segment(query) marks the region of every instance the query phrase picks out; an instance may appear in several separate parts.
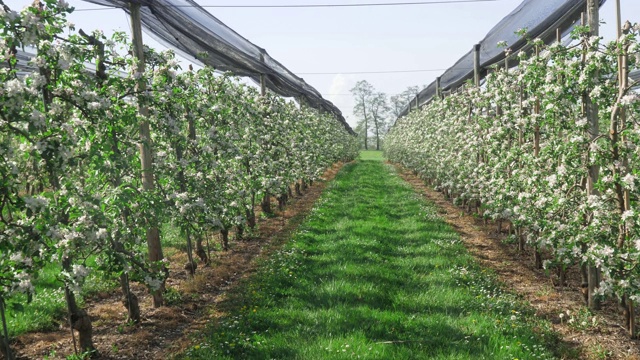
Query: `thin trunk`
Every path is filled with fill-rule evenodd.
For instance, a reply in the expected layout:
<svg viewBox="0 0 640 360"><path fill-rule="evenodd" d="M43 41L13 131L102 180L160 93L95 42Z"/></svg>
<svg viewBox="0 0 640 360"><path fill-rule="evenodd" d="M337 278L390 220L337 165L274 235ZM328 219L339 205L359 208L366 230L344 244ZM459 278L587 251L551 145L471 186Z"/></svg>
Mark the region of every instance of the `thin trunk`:
<svg viewBox="0 0 640 360"><path fill-rule="evenodd" d="M204 248L203 243L203 238L202 234L198 234L196 238L196 253L199 258L200 258L201 262L207 265L209 265L210 261Z"/></svg>
<svg viewBox="0 0 640 360"><path fill-rule="evenodd" d="M82 353L91 353L93 357L98 354L96 350L92 340L92 325L90 316L88 315L86 311L78 307L74 294L67 284L65 284L65 296L68 308L72 331L77 329L78 333L78 338L80 349ZM72 272L71 265L72 265L71 260L72 259L68 258L63 260L62 267L64 271Z"/></svg>
<svg viewBox="0 0 640 360"><path fill-rule="evenodd" d="M139 303L137 296L133 293L131 291L129 284L129 279L128 274L123 272L120 277L120 282L123 293L123 305L127 308L128 312L128 320L136 324L140 322L141 318Z"/></svg>
<svg viewBox="0 0 640 360"><path fill-rule="evenodd" d="M0 352L6 360L14 360L13 352L10 347L9 341L9 337L6 318L5 311L5 302L3 298L0 298L0 315L1 317L3 334L2 339L2 343L0 343Z"/></svg>
<svg viewBox="0 0 640 360"><path fill-rule="evenodd" d="M224 251L228 251L229 249L229 230L227 229L222 229L221 231L220 229L221 239L221 244Z"/></svg>
<svg viewBox="0 0 640 360"><path fill-rule="evenodd" d="M192 239L191 239L189 219L185 217L184 219L186 226L186 240L188 263L185 268L189 269L189 273L192 278L195 274L195 271L197 267L193 259L193 250ZM188 191L184 171L181 167L177 175L180 189L181 193L186 193ZM175 149L175 153L178 164L181 164L184 157L182 145L178 142L174 142L173 146Z"/></svg>
<svg viewBox="0 0 640 360"><path fill-rule="evenodd" d="M525 238L526 238L522 227L518 227L517 233L518 241L518 249L521 253L522 252L525 250L525 242L526 244Z"/></svg>
<svg viewBox="0 0 640 360"><path fill-rule="evenodd" d="M255 204L255 194L256 193L252 192L251 197L251 204L250 209L246 209L247 224L251 229L255 228L256 224L256 218L254 210Z"/></svg>
<svg viewBox="0 0 640 360"><path fill-rule="evenodd" d="M261 205L262 211L266 214L270 214L272 213L271 204L271 197L269 193L267 192L266 191L262 200Z"/></svg>
<svg viewBox="0 0 640 360"><path fill-rule="evenodd" d="M543 269L543 266L542 255L538 249L536 247L536 250L534 252L534 260L536 269Z"/></svg>
<svg viewBox="0 0 640 360"><path fill-rule="evenodd" d="M365 123L364 136L365 146L365 150L368 150L368 120L366 108L366 102L364 96L361 99L363 108L363 112Z"/></svg>
<svg viewBox="0 0 640 360"><path fill-rule="evenodd" d="M187 225L186 234L187 251L188 259L188 264L186 264L185 268L189 273L192 278L194 277L197 267L197 265L193 258L193 251L191 235L190 227L191 226Z"/></svg>
<svg viewBox="0 0 640 360"><path fill-rule="evenodd" d="M288 195L284 194L277 197L278 203L278 210L282 212L283 211L284 211L287 201L287 196Z"/></svg>

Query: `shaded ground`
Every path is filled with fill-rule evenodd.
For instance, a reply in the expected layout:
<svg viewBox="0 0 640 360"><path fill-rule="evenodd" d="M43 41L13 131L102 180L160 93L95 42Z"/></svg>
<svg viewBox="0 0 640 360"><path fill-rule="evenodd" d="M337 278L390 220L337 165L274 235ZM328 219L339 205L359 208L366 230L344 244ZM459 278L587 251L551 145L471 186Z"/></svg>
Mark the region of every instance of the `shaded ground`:
<svg viewBox="0 0 640 360"><path fill-rule="evenodd" d="M170 353L179 351L190 344L190 335L204 327L216 314L212 309L224 298L225 292L239 280L253 272L256 258L266 256L276 248L300 222L309 211L325 187L327 182L334 177L343 164L337 164L324 174L321 181L316 182L299 197L294 198L287 206L283 213L277 212L275 217L267 218L258 216L259 220L256 233L246 240L231 242L231 250L227 252L212 252L212 266L198 268L195 279L188 279L187 272L181 267L187 262L185 253L179 252L170 257L170 276L166 286L176 290L169 306L153 309L151 305L151 298L144 287L132 284L132 290L139 297L142 315L142 323L131 327L126 324L126 310L122 304L120 290L99 294L87 300L87 310L92 317L95 344L100 353L99 359L166 359ZM18 359L63 359L74 352L71 335L65 322L61 320L58 331L26 334L18 337L11 346L18 352ZM271 208L278 209L275 201Z"/></svg>
<svg viewBox="0 0 640 360"><path fill-rule="evenodd" d="M586 310L580 289L580 278L575 268L568 275L568 285L562 288L558 286L557 278L548 276L543 270L536 270L532 253L520 253L515 245L505 244L506 235L498 234L496 224L486 224L480 219L466 213L460 208L454 205L442 194L425 185L423 181L406 169L396 166L398 172L418 192L441 209L441 216L460 233L467 248L480 262L483 266L493 269L498 275L501 281L518 293L536 309L536 314L552 322L555 331L562 335L564 341L574 347L579 359L625 359L629 360L640 359L640 341L629 339L622 323L622 317L613 301L605 302L602 309L589 316ZM573 317L573 323L568 322Z"/></svg>

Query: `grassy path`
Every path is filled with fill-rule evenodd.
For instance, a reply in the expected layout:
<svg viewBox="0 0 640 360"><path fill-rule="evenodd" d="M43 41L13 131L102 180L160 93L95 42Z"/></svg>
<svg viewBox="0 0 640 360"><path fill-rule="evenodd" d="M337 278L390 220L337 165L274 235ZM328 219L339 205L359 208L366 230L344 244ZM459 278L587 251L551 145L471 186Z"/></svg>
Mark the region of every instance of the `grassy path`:
<svg viewBox="0 0 640 360"><path fill-rule="evenodd" d="M236 289L218 309L223 315L209 329L202 341L183 355L190 359L533 359L553 359L554 338L547 324L537 320L526 305L496 285L491 276L476 266L454 231L437 217L435 209L424 201L373 153L366 153L360 161L346 166L327 189L312 212L289 243L262 264L261 270Z"/></svg>

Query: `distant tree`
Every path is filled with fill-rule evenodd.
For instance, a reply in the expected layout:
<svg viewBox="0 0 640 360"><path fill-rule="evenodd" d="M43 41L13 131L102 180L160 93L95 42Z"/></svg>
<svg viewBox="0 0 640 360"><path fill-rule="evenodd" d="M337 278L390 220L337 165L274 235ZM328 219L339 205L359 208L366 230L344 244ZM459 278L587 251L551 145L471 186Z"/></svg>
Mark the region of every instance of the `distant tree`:
<svg viewBox="0 0 640 360"><path fill-rule="evenodd" d="M358 141L359 147L360 149L364 149L366 144L365 143L367 139L366 134L368 133L367 132L364 127L365 124L364 121L359 121L354 129L354 130L358 135Z"/></svg>
<svg viewBox="0 0 640 360"><path fill-rule="evenodd" d="M392 113L396 119L399 117L402 111L411 101L415 101L415 97L420 91L420 86L409 86L406 90L399 94L391 96L390 101L390 108Z"/></svg>
<svg viewBox="0 0 640 360"><path fill-rule="evenodd" d="M386 94L381 92L376 92L371 97L370 104L370 108L371 120L376 140L376 150L380 150L380 142L381 138L386 134L387 128L388 117L390 108L388 102L388 98Z"/></svg>
<svg viewBox="0 0 640 360"><path fill-rule="evenodd" d="M370 106L375 91L372 85L365 80L360 80L350 91L353 95L355 100L354 113L359 119L357 127L363 129L362 134L358 133L359 135L364 137L364 144L365 150L368 150L368 136L370 125Z"/></svg>

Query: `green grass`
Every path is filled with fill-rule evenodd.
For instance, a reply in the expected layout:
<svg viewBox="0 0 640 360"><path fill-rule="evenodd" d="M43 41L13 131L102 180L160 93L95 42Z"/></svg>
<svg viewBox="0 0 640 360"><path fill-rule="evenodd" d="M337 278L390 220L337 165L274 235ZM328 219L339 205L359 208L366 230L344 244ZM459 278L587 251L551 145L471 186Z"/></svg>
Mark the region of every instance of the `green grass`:
<svg viewBox="0 0 640 360"><path fill-rule="evenodd" d="M369 160L376 161L382 161L384 160L383 153L382 151L368 150L361 150L360 153L359 159L365 161Z"/></svg>
<svg viewBox="0 0 640 360"><path fill-rule="evenodd" d="M531 308L499 286L492 275L477 266L452 229L437 217L435 208L425 202L384 163L378 152L363 152L361 157L369 159L346 165L327 189L310 214L287 244L262 263L258 272L235 289L217 310L225 312L225 316L209 326L199 343L180 356L187 359L545 359L554 358L553 348L560 348L549 324L536 319Z"/></svg>

